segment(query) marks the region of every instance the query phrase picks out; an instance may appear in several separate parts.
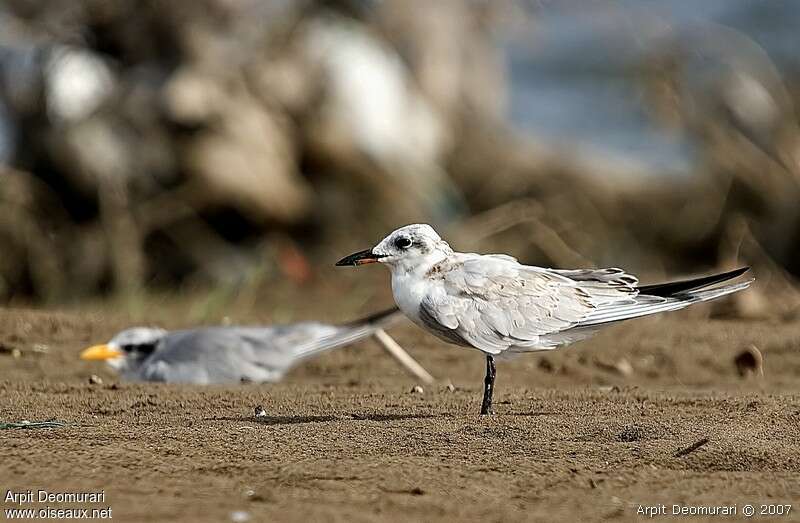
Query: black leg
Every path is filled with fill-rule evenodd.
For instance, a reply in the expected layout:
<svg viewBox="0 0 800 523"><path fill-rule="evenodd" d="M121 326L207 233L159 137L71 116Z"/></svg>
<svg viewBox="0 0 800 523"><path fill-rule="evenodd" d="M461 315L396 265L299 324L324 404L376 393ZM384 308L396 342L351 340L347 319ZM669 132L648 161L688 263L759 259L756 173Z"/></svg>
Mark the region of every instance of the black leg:
<svg viewBox="0 0 800 523"><path fill-rule="evenodd" d="M493 356L487 354L486 359L486 375L484 381L484 392L481 410L481 415L490 415L494 414L492 406L492 398L496 371Z"/></svg>

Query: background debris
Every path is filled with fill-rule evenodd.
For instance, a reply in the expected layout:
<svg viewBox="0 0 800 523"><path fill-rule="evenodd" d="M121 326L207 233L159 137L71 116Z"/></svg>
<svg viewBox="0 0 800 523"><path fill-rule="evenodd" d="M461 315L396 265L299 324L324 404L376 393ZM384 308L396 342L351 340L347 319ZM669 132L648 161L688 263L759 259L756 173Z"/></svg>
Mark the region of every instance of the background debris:
<svg viewBox="0 0 800 523"><path fill-rule="evenodd" d="M458 249L512 253L527 262L548 266L623 266L651 281L678 273L720 270L750 263L760 284L713 312L731 316L794 318L800 310L800 296L795 289L800 231L797 101L797 64L781 52L782 32L770 40L770 53L758 45L747 9L732 8L744 30L704 21L691 28L665 11L624 8L613 2L593 4L590 17L605 23L584 25L585 16L566 3L420 3L410 10L404 2L202 2L173 4L99 0L75 7L61 2L6 2L0 14L0 301L73 301L89 296L123 296L187 288L214 289L232 297L247 288L253 302L281 284L300 291L325 278L332 259L368 244L403 223L426 221L441 229ZM690 146L681 174L664 164L636 160L637 144L627 143L624 154L612 155L576 145L568 134L549 141L518 122L541 102L525 93L559 77L554 95L613 78L640 104L642 125ZM556 34L538 21L554 18L572 30ZM534 112L532 122L554 126L566 120ZM613 121L606 118L604 131L592 133L599 139L612 134ZM617 45L628 51L596 57Z"/></svg>

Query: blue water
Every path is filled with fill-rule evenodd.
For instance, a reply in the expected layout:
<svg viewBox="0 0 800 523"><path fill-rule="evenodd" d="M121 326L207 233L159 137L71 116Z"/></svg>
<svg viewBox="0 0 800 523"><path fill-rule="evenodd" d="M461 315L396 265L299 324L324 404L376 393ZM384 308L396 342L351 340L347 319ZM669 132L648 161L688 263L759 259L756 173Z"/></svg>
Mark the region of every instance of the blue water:
<svg viewBox="0 0 800 523"><path fill-rule="evenodd" d="M571 144L638 161L661 171L688 171L692 163L692 144L660 128L647 117L641 88L628 72L671 34L695 34L697 54L703 55L704 39L720 25L735 29L767 52L771 60L783 71L800 72L800 0L682 0L544 1L523 3L532 18L530 26L512 35L506 43L507 59L511 74L511 101L508 116L514 125L543 139L563 145ZM694 41L688 44L694 50Z"/></svg>

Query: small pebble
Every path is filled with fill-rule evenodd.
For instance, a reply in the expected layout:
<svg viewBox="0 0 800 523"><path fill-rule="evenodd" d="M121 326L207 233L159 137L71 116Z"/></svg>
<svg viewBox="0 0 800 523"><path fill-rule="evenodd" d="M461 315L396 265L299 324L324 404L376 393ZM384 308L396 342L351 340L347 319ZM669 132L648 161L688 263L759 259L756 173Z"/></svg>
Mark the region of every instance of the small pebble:
<svg viewBox="0 0 800 523"><path fill-rule="evenodd" d="M103 384L103 379L98 376L94 374L91 374L89 378L89 384L96 384L98 385Z"/></svg>
<svg viewBox="0 0 800 523"><path fill-rule="evenodd" d="M446 386L446 390L449 392L453 392L455 391L455 387L452 383L448 383Z"/></svg>
<svg viewBox="0 0 800 523"><path fill-rule="evenodd" d="M754 375L763 376L763 356L757 347L752 345L738 354L734 359L734 363L737 369L738 374L742 377L747 377Z"/></svg>
<svg viewBox="0 0 800 523"><path fill-rule="evenodd" d="M424 389L419 385L417 385L413 387L410 392L413 394L422 394L424 393Z"/></svg>
<svg viewBox="0 0 800 523"><path fill-rule="evenodd" d="M11 354L14 359L18 359L21 358L22 354L21 350L17 348L13 348L15 349L12 349Z"/></svg>
<svg viewBox="0 0 800 523"><path fill-rule="evenodd" d="M249 513L245 511L237 510L239 511L234 511L230 513L230 518L232 522L237 523L243 523L248 521L252 518Z"/></svg>
<svg viewBox="0 0 800 523"><path fill-rule="evenodd" d="M252 502L262 502L267 501L267 498L261 494L257 493L254 489L248 489L244 491L245 498Z"/></svg>
<svg viewBox="0 0 800 523"><path fill-rule="evenodd" d="M254 412L255 417L263 417L267 416L267 413L263 406L259 405L255 407Z"/></svg>

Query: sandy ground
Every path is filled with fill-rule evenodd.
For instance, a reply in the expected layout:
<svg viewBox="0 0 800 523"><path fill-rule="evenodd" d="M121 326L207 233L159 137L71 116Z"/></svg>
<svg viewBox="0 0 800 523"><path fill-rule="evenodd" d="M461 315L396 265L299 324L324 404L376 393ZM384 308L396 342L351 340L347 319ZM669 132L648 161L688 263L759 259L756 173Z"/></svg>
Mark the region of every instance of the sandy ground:
<svg viewBox="0 0 800 523"><path fill-rule="evenodd" d="M669 516L673 506L736 505L740 515L746 504L793 504L789 516L755 516L756 521L800 520L800 322L739 321L708 318L701 308L620 326L558 354L529 355L498 365L496 417L478 417L483 368L481 354L446 346L407 323L392 329L392 333L443 383L425 387L422 394L409 392L415 384L372 341L324 355L295 369L282 384L203 387L124 383L100 365L76 359L81 347L106 339L130 319L111 310L88 312L0 310L0 421L66 420L63 428L0 430L2 457L1 493L42 489L73 492L105 490L104 503L26 503L21 508L66 507L111 508L114 521L428 521L445 520L640 521L639 507L664 505ZM741 378L732 360L752 343L764 353L763 377ZM707 443L682 457L675 454L705 438ZM254 406L263 405L269 416L254 418ZM91 374L100 375L102 384L88 382Z"/></svg>

